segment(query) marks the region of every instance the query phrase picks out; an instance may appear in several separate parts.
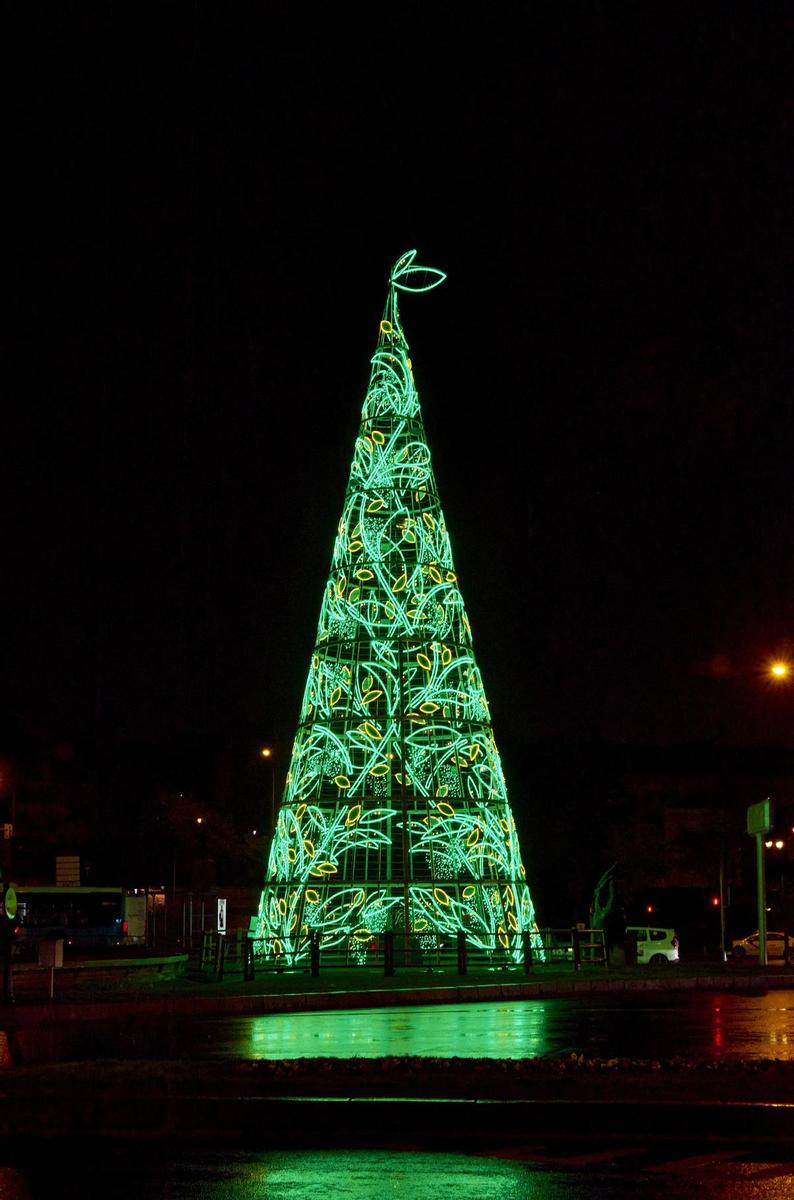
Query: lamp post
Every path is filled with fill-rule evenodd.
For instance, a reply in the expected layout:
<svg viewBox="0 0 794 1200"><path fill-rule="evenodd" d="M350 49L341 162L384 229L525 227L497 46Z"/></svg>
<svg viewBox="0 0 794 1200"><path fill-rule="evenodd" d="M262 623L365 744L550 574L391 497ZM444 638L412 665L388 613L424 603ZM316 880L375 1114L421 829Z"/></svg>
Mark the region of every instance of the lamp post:
<svg viewBox="0 0 794 1200"><path fill-rule="evenodd" d="M755 837L756 843L758 925L759 931L758 958L760 966L767 966L766 925L766 892L764 838L770 832L773 823L771 802L769 798L747 807L747 834Z"/></svg>
<svg viewBox="0 0 794 1200"><path fill-rule="evenodd" d="M260 755L268 764L270 771L271 794L270 801L270 830L271 844L274 837L275 831L275 767L273 750L270 746L261 747Z"/></svg>

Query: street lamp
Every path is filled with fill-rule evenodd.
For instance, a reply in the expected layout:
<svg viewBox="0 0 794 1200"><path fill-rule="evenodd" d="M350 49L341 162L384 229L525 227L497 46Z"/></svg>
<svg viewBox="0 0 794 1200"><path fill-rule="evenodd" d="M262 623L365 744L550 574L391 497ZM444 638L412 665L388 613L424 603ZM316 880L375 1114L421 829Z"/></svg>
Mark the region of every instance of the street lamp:
<svg viewBox="0 0 794 1200"><path fill-rule="evenodd" d="M271 747L266 746L261 748L260 753L261 757L268 763L270 770L271 794L270 817L271 842L275 834L275 767L273 751Z"/></svg>

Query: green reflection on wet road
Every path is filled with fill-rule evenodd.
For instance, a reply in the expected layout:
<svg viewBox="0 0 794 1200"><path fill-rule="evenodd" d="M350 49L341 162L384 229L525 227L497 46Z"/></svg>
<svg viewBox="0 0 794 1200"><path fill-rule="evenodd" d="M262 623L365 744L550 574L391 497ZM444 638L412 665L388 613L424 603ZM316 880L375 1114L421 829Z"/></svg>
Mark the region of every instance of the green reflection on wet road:
<svg viewBox="0 0 794 1200"><path fill-rule="evenodd" d="M161 1158L139 1148L71 1165L61 1172L54 1192L52 1174L43 1168L0 1168L0 1197L7 1200L50 1200L56 1193L61 1200L134 1200L324 1200L497 1200L679 1200L689 1200L695 1194L703 1200L788 1200L794 1191L792 1163L750 1159L739 1152L692 1147L678 1151L657 1147L594 1151L565 1160L563 1147L550 1155L527 1150L508 1157L375 1149L329 1151L184 1153Z"/></svg>
<svg viewBox="0 0 794 1200"><path fill-rule="evenodd" d="M417 1056L514 1058L539 1056L549 1052L549 1043L546 1034L546 1009L543 1004L503 1005L467 1005L438 1007L366 1009L320 1013L276 1014L252 1019L250 1023L250 1041L244 1052L254 1058L276 1059L325 1056L342 1058L405 1055Z"/></svg>

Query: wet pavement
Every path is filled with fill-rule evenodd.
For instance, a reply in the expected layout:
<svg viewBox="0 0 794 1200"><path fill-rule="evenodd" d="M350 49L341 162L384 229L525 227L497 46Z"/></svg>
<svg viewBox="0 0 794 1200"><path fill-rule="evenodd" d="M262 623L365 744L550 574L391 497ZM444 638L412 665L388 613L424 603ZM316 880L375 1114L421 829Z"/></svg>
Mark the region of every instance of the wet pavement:
<svg viewBox="0 0 794 1200"><path fill-rule="evenodd" d="M117 1022L74 1021L13 1030L0 1039L0 1058L17 1065L102 1059L155 1060L265 1059L422 1057L515 1059L552 1058L574 1053L609 1058L661 1059L676 1056L722 1060L794 1060L794 991L774 990L760 995L694 991L560 997L543 999L400 1007L360 1008L339 1011L271 1013L266 1015L201 1018L126 1018Z"/></svg>
<svg viewBox="0 0 794 1200"><path fill-rule="evenodd" d="M353 1200L410 1195L413 1200L437 1200L448 1195L456 1200L637 1200L688 1200L695 1194L705 1200L787 1200L794 1192L794 1163L735 1149L632 1143L601 1150L591 1147L549 1145L531 1141L523 1150L475 1154L423 1151L413 1147L325 1150L297 1150L154 1153L141 1148L94 1154L76 1163L65 1158L56 1194L64 1200L106 1200L110 1195L118 1200L176 1200L183 1197L198 1200L312 1200L337 1195ZM0 1167L0 1194L6 1200L49 1200L54 1195L52 1169L41 1162Z"/></svg>

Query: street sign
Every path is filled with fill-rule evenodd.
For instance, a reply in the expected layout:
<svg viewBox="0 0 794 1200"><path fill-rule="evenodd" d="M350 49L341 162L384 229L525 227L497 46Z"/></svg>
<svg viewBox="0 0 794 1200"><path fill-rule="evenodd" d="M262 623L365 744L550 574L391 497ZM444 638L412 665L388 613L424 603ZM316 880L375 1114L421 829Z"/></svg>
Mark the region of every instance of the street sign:
<svg viewBox="0 0 794 1200"><path fill-rule="evenodd" d="M226 907L227 903L226 898L217 898L217 933L226 933Z"/></svg>
<svg viewBox="0 0 794 1200"><path fill-rule="evenodd" d="M768 798L747 807L747 834L752 835L764 834L770 831L772 827L772 801Z"/></svg>

